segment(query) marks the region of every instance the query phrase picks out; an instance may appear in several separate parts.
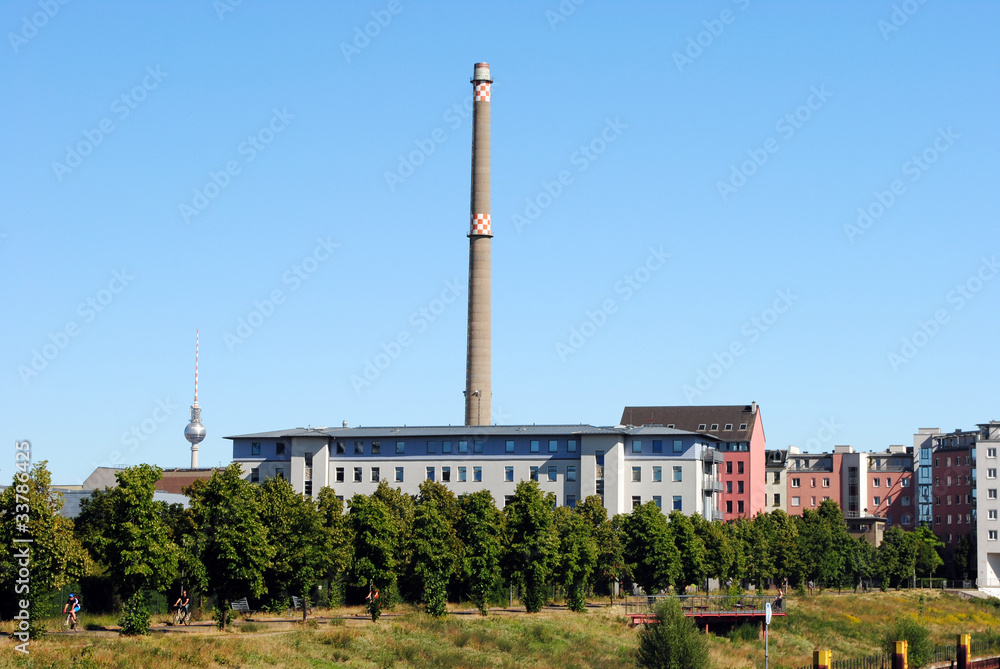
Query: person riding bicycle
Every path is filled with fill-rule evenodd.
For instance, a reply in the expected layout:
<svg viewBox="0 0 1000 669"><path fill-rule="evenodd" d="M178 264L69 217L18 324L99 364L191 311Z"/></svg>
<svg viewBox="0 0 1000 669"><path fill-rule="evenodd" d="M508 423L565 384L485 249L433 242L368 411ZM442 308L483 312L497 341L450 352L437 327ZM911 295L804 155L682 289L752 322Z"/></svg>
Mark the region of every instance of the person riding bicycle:
<svg viewBox="0 0 1000 669"><path fill-rule="evenodd" d="M65 613L69 612L70 616L71 625L75 626L77 622L77 612L79 612L81 608L80 600L74 593L70 593L67 602L64 606L62 612Z"/></svg>
<svg viewBox="0 0 1000 669"><path fill-rule="evenodd" d="M175 602L174 607L180 609L184 610L184 617L190 614L190 599L186 591L182 589L181 594L177 601Z"/></svg>

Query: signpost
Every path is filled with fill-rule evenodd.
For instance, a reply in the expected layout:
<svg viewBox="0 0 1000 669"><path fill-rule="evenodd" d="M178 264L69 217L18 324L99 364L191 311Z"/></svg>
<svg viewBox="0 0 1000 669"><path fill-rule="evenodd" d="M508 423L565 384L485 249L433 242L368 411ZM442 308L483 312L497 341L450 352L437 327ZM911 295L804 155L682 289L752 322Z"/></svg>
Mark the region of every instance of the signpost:
<svg viewBox="0 0 1000 669"><path fill-rule="evenodd" d="M765 603L765 634L764 632L765 640L765 669L768 669L768 630L772 615L772 610L771 603Z"/></svg>

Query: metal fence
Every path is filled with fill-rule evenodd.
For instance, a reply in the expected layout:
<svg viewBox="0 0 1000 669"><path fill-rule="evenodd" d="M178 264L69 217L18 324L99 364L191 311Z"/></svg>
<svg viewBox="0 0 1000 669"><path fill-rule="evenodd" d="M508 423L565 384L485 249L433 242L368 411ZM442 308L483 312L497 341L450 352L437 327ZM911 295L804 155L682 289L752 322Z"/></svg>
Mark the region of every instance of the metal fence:
<svg viewBox="0 0 1000 669"><path fill-rule="evenodd" d="M778 602L778 598L773 595L655 595L638 597L627 596L625 600L625 615L654 614L658 605L667 598L675 598L680 603L682 610L686 615L749 614L764 614L768 603L772 604L772 612L777 613L784 613L784 601Z"/></svg>
<svg viewBox="0 0 1000 669"><path fill-rule="evenodd" d="M833 660L831 669L892 669L892 658L887 653L860 658ZM939 663L957 661L957 648L955 644L942 644L935 646L928 663ZM970 652L972 658L1000 651L1000 639L982 639L972 641ZM976 669L986 669L990 667L1000 667L1000 657L994 657L971 663ZM813 665L809 664L798 669L813 669Z"/></svg>

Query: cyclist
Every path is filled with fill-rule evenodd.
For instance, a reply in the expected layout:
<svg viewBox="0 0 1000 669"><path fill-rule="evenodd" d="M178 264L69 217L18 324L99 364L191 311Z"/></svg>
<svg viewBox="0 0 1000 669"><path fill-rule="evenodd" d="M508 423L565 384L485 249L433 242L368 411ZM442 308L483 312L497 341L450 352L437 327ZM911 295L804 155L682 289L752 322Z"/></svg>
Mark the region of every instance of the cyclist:
<svg viewBox="0 0 1000 669"><path fill-rule="evenodd" d="M186 619L190 612L190 599L187 594L186 590L182 589L181 594L177 601L175 602L174 607L183 610L183 614L180 620L183 622Z"/></svg>
<svg viewBox="0 0 1000 669"><path fill-rule="evenodd" d="M62 612L65 613L69 612L70 616L70 624L71 630L77 623L77 613L81 608L80 600L74 593L70 593L67 603L64 606Z"/></svg>

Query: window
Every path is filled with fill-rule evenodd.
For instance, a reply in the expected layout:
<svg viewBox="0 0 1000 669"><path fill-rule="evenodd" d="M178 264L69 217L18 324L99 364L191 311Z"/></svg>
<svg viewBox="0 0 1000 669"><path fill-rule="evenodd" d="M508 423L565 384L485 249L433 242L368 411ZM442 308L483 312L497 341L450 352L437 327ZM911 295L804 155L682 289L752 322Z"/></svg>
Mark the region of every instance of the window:
<svg viewBox="0 0 1000 669"><path fill-rule="evenodd" d="M285 479L284 468L276 468L275 471L275 478L281 479L283 480Z"/></svg>
<svg viewBox="0 0 1000 669"><path fill-rule="evenodd" d="M354 441L354 452L356 455L360 455L364 454L364 445L362 441Z"/></svg>
<svg viewBox="0 0 1000 669"><path fill-rule="evenodd" d="M372 467L370 473L371 478L371 482L378 483L380 479L380 471L379 467Z"/></svg>
<svg viewBox="0 0 1000 669"><path fill-rule="evenodd" d="M813 476L810 480L810 486L811 488L815 488L816 486L816 478L814 477Z"/></svg>
<svg viewBox="0 0 1000 669"><path fill-rule="evenodd" d="M567 451L573 453L577 452L578 443L576 439L571 439L567 441Z"/></svg>
<svg viewBox="0 0 1000 669"><path fill-rule="evenodd" d="M362 482L362 478L363 476L361 467L354 467L354 483L358 483Z"/></svg>
<svg viewBox="0 0 1000 669"><path fill-rule="evenodd" d="M514 470L513 466L505 466L505 470L504 479L507 482L513 482L514 478Z"/></svg>
<svg viewBox="0 0 1000 669"><path fill-rule="evenodd" d="M662 466L654 466L652 469L652 481L657 482L662 482Z"/></svg>
<svg viewBox="0 0 1000 669"><path fill-rule="evenodd" d="M395 468L395 479L394 477L395 482L404 482L404 468L400 466Z"/></svg>
<svg viewBox="0 0 1000 669"><path fill-rule="evenodd" d="M652 453L662 453L662 440L652 440Z"/></svg>
<svg viewBox="0 0 1000 669"><path fill-rule="evenodd" d="M632 499L632 510L634 510L641 506L641 497L639 496L633 496Z"/></svg>
<svg viewBox="0 0 1000 669"><path fill-rule="evenodd" d="M652 500L658 509L662 509L662 497L657 495L652 496Z"/></svg>
<svg viewBox="0 0 1000 669"><path fill-rule="evenodd" d="M468 441L458 441L458 453L463 454L468 454Z"/></svg>
<svg viewBox="0 0 1000 669"><path fill-rule="evenodd" d="M482 482L482 466L473 466L473 482Z"/></svg>
<svg viewBox="0 0 1000 669"><path fill-rule="evenodd" d="M549 482L553 482L557 481L557 465L549 465L547 469L548 479Z"/></svg>
<svg viewBox="0 0 1000 669"><path fill-rule="evenodd" d="M548 452L553 453L557 452L558 448L558 444L557 440L549 440L548 445Z"/></svg>
<svg viewBox="0 0 1000 669"><path fill-rule="evenodd" d="M800 479L796 477L791 479L791 487L794 488L799 488L800 486Z"/></svg>
<svg viewBox="0 0 1000 669"><path fill-rule="evenodd" d="M997 489L988 489L987 492L987 498L990 499L997 499Z"/></svg>
<svg viewBox="0 0 1000 669"><path fill-rule="evenodd" d="M774 506L778 507L779 505L780 507L780 494L775 492L774 497Z"/></svg>
<svg viewBox="0 0 1000 669"><path fill-rule="evenodd" d="M699 424L697 429L700 431L702 431L706 429L706 424Z"/></svg>
<svg viewBox="0 0 1000 669"><path fill-rule="evenodd" d="M902 515L901 520L902 525L907 525L911 524L911 517L908 515Z"/></svg>
<svg viewBox="0 0 1000 669"><path fill-rule="evenodd" d="M632 482L641 482L641 467L636 466L632 468L632 479L631 477Z"/></svg>
<svg viewBox="0 0 1000 669"><path fill-rule="evenodd" d="M816 498L817 497L813 496L811 498L811 506L815 507L816 505Z"/></svg>
<svg viewBox="0 0 1000 669"><path fill-rule="evenodd" d="M473 453L483 453L483 440L474 440L473 445Z"/></svg>
<svg viewBox="0 0 1000 669"><path fill-rule="evenodd" d="M873 500L874 504L874 506L879 506L881 502L881 498L878 496L874 496Z"/></svg>
<svg viewBox="0 0 1000 669"><path fill-rule="evenodd" d="M738 463L737 461L737 473L740 474L744 474L744 467L745 463L743 461L739 461Z"/></svg>
<svg viewBox="0 0 1000 669"><path fill-rule="evenodd" d="M337 467L335 473L336 479L334 480L338 483L343 483L345 480L345 476L344 467Z"/></svg>
<svg viewBox="0 0 1000 669"><path fill-rule="evenodd" d="M341 455L346 454L346 449L345 442L341 441L337 441L335 446L336 454Z"/></svg>
<svg viewBox="0 0 1000 669"><path fill-rule="evenodd" d="M533 453L538 453L539 451L539 443L541 443L537 440L531 440L530 445L530 452Z"/></svg>
<svg viewBox="0 0 1000 669"><path fill-rule="evenodd" d="M892 487L891 479L890 478L886 478L885 481L885 487L890 488Z"/></svg>
<svg viewBox="0 0 1000 669"><path fill-rule="evenodd" d="M576 471L576 465L568 465L566 468L565 480L568 482L574 482L577 480Z"/></svg>
<svg viewBox="0 0 1000 669"><path fill-rule="evenodd" d="M286 451L286 446L284 442L277 442L275 448L276 455L284 455Z"/></svg>
<svg viewBox="0 0 1000 669"><path fill-rule="evenodd" d="M780 483L781 479L781 472L776 470L773 474L773 483Z"/></svg>
<svg viewBox="0 0 1000 669"><path fill-rule="evenodd" d="M674 495L672 498L672 509L678 511L682 511L682 495ZM742 501L739 505L742 506Z"/></svg>
<svg viewBox="0 0 1000 669"><path fill-rule="evenodd" d="M595 451L595 462L596 466L603 467L605 464L605 453L602 449L598 451Z"/></svg>
<svg viewBox="0 0 1000 669"><path fill-rule="evenodd" d="M988 533L988 540L993 541L997 540L997 531L995 530L989 530Z"/></svg>
<svg viewBox="0 0 1000 669"><path fill-rule="evenodd" d="M742 501L738 501L737 504L737 511L740 515L744 513L744 502Z"/></svg>
<svg viewBox="0 0 1000 669"><path fill-rule="evenodd" d="M682 466L672 466L672 480L675 482L682 482Z"/></svg>
<svg viewBox="0 0 1000 669"><path fill-rule="evenodd" d="M937 468L940 466L940 462L939 458L934 458L934 467Z"/></svg>
<svg viewBox="0 0 1000 669"><path fill-rule="evenodd" d="M934 521L936 525L940 525L941 523L941 517L940 515L936 515L935 517L935 521Z"/></svg>
<svg viewBox="0 0 1000 669"><path fill-rule="evenodd" d="M504 506L506 506L510 504L513 500L513 495L505 495L504 498Z"/></svg>
<svg viewBox="0 0 1000 669"><path fill-rule="evenodd" d="M530 474L529 478L532 481L538 481L538 466L531 466L529 470Z"/></svg>
<svg viewBox="0 0 1000 669"><path fill-rule="evenodd" d="M951 458L950 456L945 458L945 466L947 467L951 467Z"/></svg>
<svg viewBox="0 0 1000 669"><path fill-rule="evenodd" d="M443 466L441 469L441 482L444 483L450 482L450 477L451 469L447 466Z"/></svg>
<svg viewBox="0 0 1000 669"><path fill-rule="evenodd" d="M995 468L988 468L987 471L987 478L990 479L995 479L997 475L997 469Z"/></svg>
<svg viewBox="0 0 1000 669"><path fill-rule="evenodd" d="M910 487L910 479L906 478L900 479L901 487Z"/></svg>
<svg viewBox="0 0 1000 669"><path fill-rule="evenodd" d="M791 506L795 507L799 507L800 505L800 497L796 496L792 496L794 497L791 497Z"/></svg>
<svg viewBox="0 0 1000 669"><path fill-rule="evenodd" d="M741 423L739 426L739 430L746 430L748 426L748 424L746 423Z"/></svg>
<svg viewBox="0 0 1000 669"><path fill-rule="evenodd" d="M505 443L505 452L508 453L514 453L514 441L512 440L507 440Z"/></svg>
<svg viewBox="0 0 1000 669"><path fill-rule="evenodd" d="M935 505L938 506L941 504L941 497L939 496L935 496Z"/></svg>
<svg viewBox="0 0 1000 669"><path fill-rule="evenodd" d="M725 431L732 430L733 425L731 424L725 424L723 430Z"/></svg>
<svg viewBox="0 0 1000 669"><path fill-rule="evenodd" d="M732 514L733 512L733 506L732 501L727 501L726 504L726 513L728 514Z"/></svg>
<svg viewBox="0 0 1000 669"><path fill-rule="evenodd" d="M822 485L825 489L830 487L830 479L828 478L824 478L823 481Z"/></svg>
<svg viewBox="0 0 1000 669"><path fill-rule="evenodd" d="M902 496L901 501L902 505L905 506L909 506L911 502L910 497L908 496Z"/></svg>
<svg viewBox="0 0 1000 669"><path fill-rule="evenodd" d="M993 520L997 520L998 516L998 514L997 509L989 509L988 512L988 519Z"/></svg>
<svg viewBox="0 0 1000 669"><path fill-rule="evenodd" d="M876 477L872 481L872 485L875 489L876 488L880 487L880 479Z"/></svg>
<svg viewBox="0 0 1000 669"><path fill-rule="evenodd" d="M726 464L726 473L728 474L732 474L733 472L733 465L732 461L727 461Z"/></svg>
<svg viewBox="0 0 1000 669"><path fill-rule="evenodd" d="M260 442L251 442L251 455L261 455L261 446Z"/></svg>
<svg viewBox="0 0 1000 669"><path fill-rule="evenodd" d="M997 454L997 450L995 447L991 447L986 449L986 456L990 458L995 458Z"/></svg>
<svg viewBox="0 0 1000 669"><path fill-rule="evenodd" d="M426 441L426 450L427 454L436 454L436 441Z"/></svg>
<svg viewBox="0 0 1000 669"><path fill-rule="evenodd" d="M675 427L675 424L671 423L667 425L667 428L672 429L676 428Z"/></svg>
<svg viewBox="0 0 1000 669"><path fill-rule="evenodd" d="M744 494L744 481L740 479L737 483L737 494Z"/></svg>
<svg viewBox="0 0 1000 669"><path fill-rule="evenodd" d="M442 453L450 454L452 451L452 441L442 441Z"/></svg>
<svg viewBox="0 0 1000 669"><path fill-rule="evenodd" d="M466 467L460 466L458 469L458 482L467 482L466 473Z"/></svg>
<svg viewBox="0 0 1000 669"><path fill-rule="evenodd" d="M672 449L674 453L681 453L683 450L683 440L673 440L673 444Z"/></svg>
<svg viewBox="0 0 1000 669"><path fill-rule="evenodd" d="M371 448L371 455L380 455L381 451L381 445L379 441L373 441Z"/></svg>
<svg viewBox="0 0 1000 669"><path fill-rule="evenodd" d="M642 453L642 444L641 440L633 440L631 444L631 449L632 453Z"/></svg>
<svg viewBox="0 0 1000 669"><path fill-rule="evenodd" d="M951 495L945 495L945 500L947 505L951 505L952 504L952 500Z"/></svg>
<svg viewBox="0 0 1000 669"><path fill-rule="evenodd" d="M572 508L576 508L576 499L575 495L567 494L566 499L565 506Z"/></svg>
<svg viewBox="0 0 1000 669"><path fill-rule="evenodd" d="M950 514L949 513L946 517L946 524L952 524L952 515Z"/></svg>
<svg viewBox="0 0 1000 669"><path fill-rule="evenodd" d="M405 442L403 441L397 441L396 444L396 454L405 454Z"/></svg>
<svg viewBox="0 0 1000 669"><path fill-rule="evenodd" d="M719 425L717 424L711 424L710 430L714 431L718 430Z"/></svg>
<svg viewBox="0 0 1000 669"><path fill-rule="evenodd" d="M259 483L259 468L252 468L250 474L250 483Z"/></svg>
<svg viewBox="0 0 1000 669"><path fill-rule="evenodd" d="M726 480L726 490L727 494L732 494L733 492L733 482L732 480L728 480L727 482Z"/></svg>
<svg viewBox="0 0 1000 669"><path fill-rule="evenodd" d="M435 467L431 466L426 467L426 480L433 481L435 480Z"/></svg>

